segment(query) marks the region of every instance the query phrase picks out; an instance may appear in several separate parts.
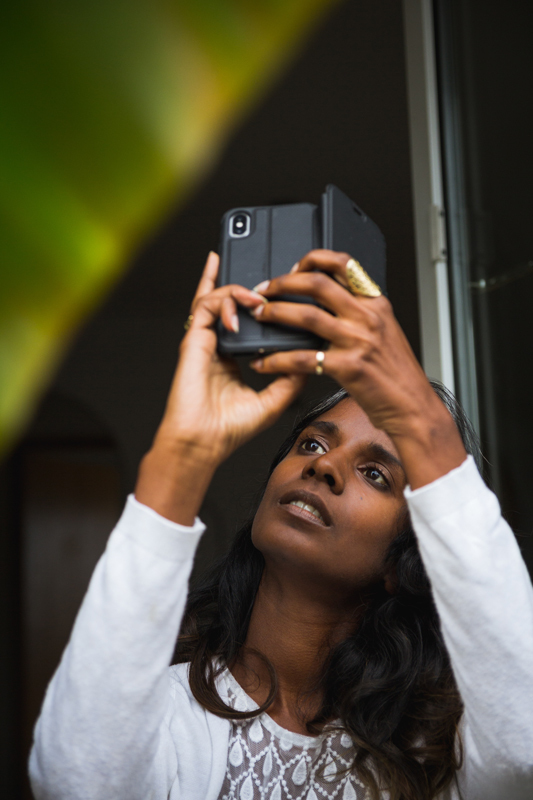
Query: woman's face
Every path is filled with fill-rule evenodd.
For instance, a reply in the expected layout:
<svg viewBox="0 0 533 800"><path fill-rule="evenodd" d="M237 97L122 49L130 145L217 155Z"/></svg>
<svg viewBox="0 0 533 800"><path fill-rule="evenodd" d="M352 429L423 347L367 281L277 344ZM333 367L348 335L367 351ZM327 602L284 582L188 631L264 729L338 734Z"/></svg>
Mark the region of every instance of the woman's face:
<svg viewBox="0 0 533 800"><path fill-rule="evenodd" d="M326 585L339 591L358 592L385 580L385 587L392 590L391 578L385 574L384 561L389 546L405 518L406 506L403 494L406 478L396 450L388 436L373 426L367 416L354 400L347 398L313 421L301 434L287 456L274 470L254 520L252 534L253 543L264 555L268 571L284 572L298 580L313 581L317 587Z"/></svg>

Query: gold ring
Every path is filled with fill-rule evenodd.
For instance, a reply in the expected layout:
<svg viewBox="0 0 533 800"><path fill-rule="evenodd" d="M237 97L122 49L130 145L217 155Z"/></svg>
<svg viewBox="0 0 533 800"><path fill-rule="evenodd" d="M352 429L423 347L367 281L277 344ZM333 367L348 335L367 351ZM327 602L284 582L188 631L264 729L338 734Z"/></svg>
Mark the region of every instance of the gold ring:
<svg viewBox="0 0 533 800"><path fill-rule="evenodd" d="M184 324L184 330L187 332L189 329L192 323L193 319L193 315L191 314L190 314Z"/></svg>
<svg viewBox="0 0 533 800"><path fill-rule="evenodd" d="M323 366L324 361L325 357L325 353L322 351L316 351L316 358L315 375L322 375L324 371Z"/></svg>
<svg viewBox="0 0 533 800"><path fill-rule="evenodd" d="M357 295L369 297L379 297L382 293L380 287L373 281L357 260L350 258L346 265L346 272L349 290L353 295Z"/></svg>

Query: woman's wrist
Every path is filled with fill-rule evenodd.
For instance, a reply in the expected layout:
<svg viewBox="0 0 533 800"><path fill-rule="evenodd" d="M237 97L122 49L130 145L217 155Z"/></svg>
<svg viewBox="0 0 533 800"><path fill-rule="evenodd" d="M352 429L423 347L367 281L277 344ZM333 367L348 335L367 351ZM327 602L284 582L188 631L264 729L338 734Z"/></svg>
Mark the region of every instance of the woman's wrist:
<svg viewBox="0 0 533 800"><path fill-rule="evenodd" d="M141 461L135 491L135 496L137 500L171 521L188 526L192 525L199 511L208 488L219 462L212 450L198 445L191 441L161 441L156 438L155 443Z"/></svg>
<svg viewBox="0 0 533 800"><path fill-rule="evenodd" d="M445 407L438 401L441 407L436 407L433 413L426 414L421 411L393 433L389 434L399 454L407 476L408 483L413 490L433 482L462 464L467 456L461 437L453 419Z"/></svg>

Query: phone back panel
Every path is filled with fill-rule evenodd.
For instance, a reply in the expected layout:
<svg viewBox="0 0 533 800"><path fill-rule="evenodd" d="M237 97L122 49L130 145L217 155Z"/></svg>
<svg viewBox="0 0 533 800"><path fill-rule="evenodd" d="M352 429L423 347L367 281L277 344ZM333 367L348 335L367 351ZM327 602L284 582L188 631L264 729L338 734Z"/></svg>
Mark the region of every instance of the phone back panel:
<svg viewBox="0 0 533 800"><path fill-rule="evenodd" d="M233 209L224 215L222 222L221 258L219 284L236 283L251 289L262 281L284 274L309 251L320 245L321 235L316 205L304 203L278 206ZM321 340L309 333L286 326L260 324L246 310L238 308L240 332L236 334L228 331L218 323L219 351L224 354L251 354L281 350L320 347ZM237 212L244 212L250 215L250 234L242 237L231 237L229 230L230 220ZM284 295L283 299L295 302L310 302L310 298Z"/></svg>
<svg viewBox="0 0 533 800"><path fill-rule="evenodd" d="M219 284L236 283L251 288L263 281L285 273L310 250L321 247L347 253L356 258L386 295L386 253L385 240L377 225L345 194L334 185L328 185L322 196L320 208L309 203L234 209L226 213L222 219L221 258ZM260 324L245 310L239 309L240 332L236 334L225 330L219 321L217 326L219 350L222 354L243 355L293 349L323 349L323 341L308 332L290 327ZM241 211L250 216L250 229L248 235L236 236L230 234L230 220ZM300 296L284 296L280 299L295 302L314 302L311 298Z"/></svg>

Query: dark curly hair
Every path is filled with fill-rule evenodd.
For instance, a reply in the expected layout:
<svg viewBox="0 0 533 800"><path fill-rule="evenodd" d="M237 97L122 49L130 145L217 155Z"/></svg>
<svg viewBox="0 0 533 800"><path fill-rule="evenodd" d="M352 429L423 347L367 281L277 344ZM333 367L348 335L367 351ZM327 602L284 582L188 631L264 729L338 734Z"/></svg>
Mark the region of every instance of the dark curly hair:
<svg viewBox="0 0 533 800"><path fill-rule="evenodd" d="M391 596L383 587L376 590L357 630L332 649L323 667L319 684L324 699L318 714L306 724L310 734L317 734L325 723L337 718L354 742L356 753L352 768L367 785L376 800L385 788L393 800L432 800L452 782L462 762L462 748L458 728L463 709L440 628L438 614L408 515L405 523L389 547L386 564L395 568L395 593ZM251 533L254 512L239 530L230 551L190 593L176 652L177 662L191 662L189 677L192 694L206 710L221 717L246 719L266 711L277 693L275 669L267 662L272 684L267 700L257 711L237 712L225 704L216 691L216 679L224 668L235 663L246 638L250 617L264 567L263 555L252 544ZM301 432L313 421L349 395L342 389L322 400L298 420L277 453L268 476L291 449ZM473 454L480 467L480 450L469 421L451 394L440 383L431 384L452 415L468 452Z"/></svg>

